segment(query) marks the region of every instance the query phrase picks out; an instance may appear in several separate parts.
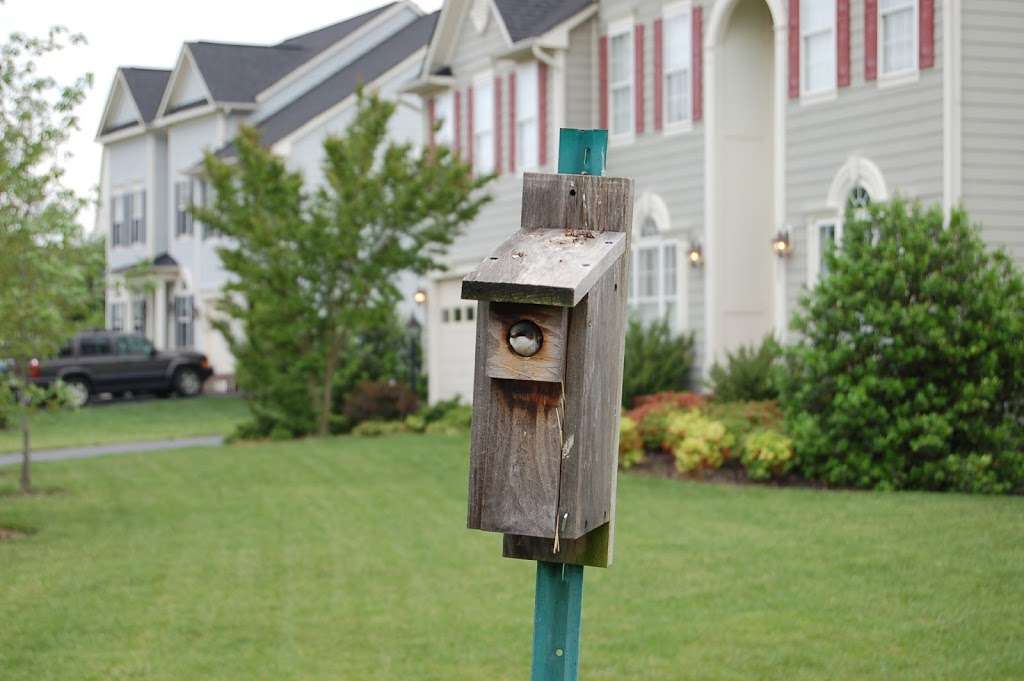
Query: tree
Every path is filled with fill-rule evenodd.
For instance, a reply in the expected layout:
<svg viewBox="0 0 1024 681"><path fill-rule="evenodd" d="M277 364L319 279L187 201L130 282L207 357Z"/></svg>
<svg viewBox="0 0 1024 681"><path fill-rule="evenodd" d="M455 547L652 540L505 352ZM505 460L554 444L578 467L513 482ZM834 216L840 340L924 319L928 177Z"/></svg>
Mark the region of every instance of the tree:
<svg viewBox="0 0 1024 681"><path fill-rule="evenodd" d="M828 275L803 299L792 326L802 335L787 352L789 371L783 382L782 399L802 474L833 484L877 488L906 488L998 492L1024 489L1024 279L1005 253L989 251L964 211L956 209L945 227L942 211L898 201L871 206L867 215L847 214L842 246L827 255Z"/></svg>
<svg viewBox="0 0 1024 681"><path fill-rule="evenodd" d="M323 184L307 191L301 176L260 144L258 130L243 127L236 141L237 163L225 163L208 154L204 166L215 194L212 206L195 210L197 218L232 240L219 251L225 267L232 275L219 309L224 316L216 322L236 357L238 382L249 394L251 406L261 430L287 428L294 436L314 431L327 435L335 408L334 386L348 359L357 356L360 336L392 316L400 294L395 282L402 271L420 274L443 268L439 260L464 224L472 220L489 198L483 191L491 176L474 177L470 167L443 146L416 153L410 145L388 142L386 133L396 104L359 92L356 116L344 135L324 141Z"/></svg>
<svg viewBox="0 0 1024 681"><path fill-rule="evenodd" d="M29 411L46 397L29 387L30 359L54 353L73 328L73 318L81 314L86 296L82 268L69 264L77 253L82 232L75 219L85 201L62 185L63 163L69 156L63 149L70 133L79 126L76 111L92 81L88 74L70 84L60 85L52 78L38 74L35 60L85 40L57 26L43 39L14 32L0 47L0 283L0 357L14 360L11 382L17 393L23 446L20 485L24 493L31 491Z"/></svg>

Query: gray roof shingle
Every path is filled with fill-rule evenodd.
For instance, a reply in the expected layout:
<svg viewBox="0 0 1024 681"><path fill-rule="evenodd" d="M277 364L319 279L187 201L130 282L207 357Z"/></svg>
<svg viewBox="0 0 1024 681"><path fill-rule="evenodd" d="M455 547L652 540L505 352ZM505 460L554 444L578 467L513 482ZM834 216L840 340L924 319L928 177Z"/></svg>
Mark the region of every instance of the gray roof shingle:
<svg viewBox="0 0 1024 681"><path fill-rule="evenodd" d="M139 109L145 123L151 122L155 116L168 80L171 74L171 70L130 67L121 67L121 71L125 77L129 89Z"/></svg>
<svg viewBox="0 0 1024 681"><path fill-rule="evenodd" d="M257 94L285 76L296 68L344 38L395 4L389 3L357 16L286 40L276 45L249 45L201 41L187 43L214 99L221 102L254 102Z"/></svg>
<svg viewBox="0 0 1024 681"><path fill-rule="evenodd" d="M513 42L540 35L595 3L597 0L495 0Z"/></svg>
<svg viewBox="0 0 1024 681"><path fill-rule="evenodd" d="M435 12L418 18L380 44L328 77L312 89L268 117L254 124L261 130L263 144L272 145L310 120L354 93L360 84L370 83L423 47L428 43L440 12ZM228 157L234 154L234 146L229 144L216 153L219 157Z"/></svg>

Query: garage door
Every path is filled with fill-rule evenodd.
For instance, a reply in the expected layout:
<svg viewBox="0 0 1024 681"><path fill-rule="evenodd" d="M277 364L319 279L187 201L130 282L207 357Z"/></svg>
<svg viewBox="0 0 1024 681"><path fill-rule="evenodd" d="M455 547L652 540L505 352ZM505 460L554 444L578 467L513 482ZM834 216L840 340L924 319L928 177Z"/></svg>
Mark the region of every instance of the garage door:
<svg viewBox="0 0 1024 681"><path fill-rule="evenodd" d="M460 394L468 404L471 400L472 394L476 326L475 322L476 302L461 300L461 277L438 282L434 302L430 307L430 325L428 341L428 350L430 357L430 402L448 399Z"/></svg>

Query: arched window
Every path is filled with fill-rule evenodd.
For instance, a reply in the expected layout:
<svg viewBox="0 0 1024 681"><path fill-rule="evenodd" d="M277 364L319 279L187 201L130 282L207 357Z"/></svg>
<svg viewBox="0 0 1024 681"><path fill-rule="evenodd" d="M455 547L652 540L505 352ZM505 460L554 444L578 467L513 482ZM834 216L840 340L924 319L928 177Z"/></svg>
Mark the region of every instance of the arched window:
<svg viewBox="0 0 1024 681"><path fill-rule="evenodd" d="M648 323L664 319L668 322L670 329L677 331L681 328L679 306L681 298L681 280L678 261L679 249L677 240L665 237L664 232L668 227L668 217L667 210L660 198L647 194L639 200L637 208L641 218L634 232L631 257L629 302L632 315L643 322Z"/></svg>
<svg viewBox="0 0 1024 681"><path fill-rule="evenodd" d="M841 244L843 231L843 220L847 209L852 210L855 216L860 217L866 213L866 209L872 202L872 196L865 187L858 183L853 185L846 196L843 211L834 217L820 220L814 223L810 237L810 242L808 270L808 283L812 286L828 274L826 254Z"/></svg>

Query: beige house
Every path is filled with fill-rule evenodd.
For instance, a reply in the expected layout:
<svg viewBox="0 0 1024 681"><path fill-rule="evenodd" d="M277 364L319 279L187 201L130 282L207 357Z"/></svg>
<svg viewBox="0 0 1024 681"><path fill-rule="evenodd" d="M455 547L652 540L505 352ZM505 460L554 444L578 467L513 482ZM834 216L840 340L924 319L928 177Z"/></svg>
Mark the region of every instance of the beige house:
<svg viewBox="0 0 1024 681"><path fill-rule="evenodd" d="M948 209L962 202L983 225L985 238L1024 261L1024 41L1024 3L1004 0L446 0L429 46L422 73L409 90L423 97L425 135L434 121L443 121L434 142L451 144L480 171L500 173L492 188L495 198L450 251L448 271L433 278L428 289L428 366L431 400L471 394L475 319L473 305L459 299L461 277L518 226L522 171L555 171L559 127L609 128L609 173L637 179L630 302L634 314L644 320L666 318L677 331L695 333L700 374L725 352L773 333L784 340L799 296L819 278L823 249L842 238L842 217L846 204L885 200L897 193Z"/></svg>

